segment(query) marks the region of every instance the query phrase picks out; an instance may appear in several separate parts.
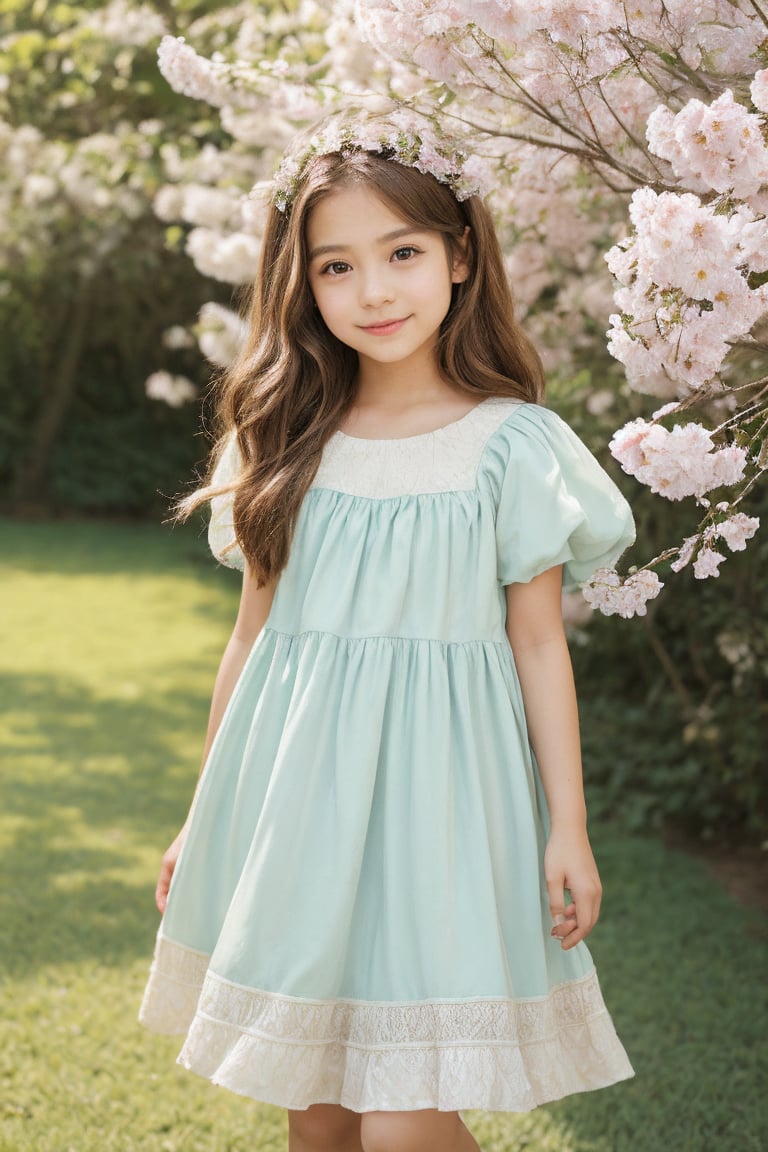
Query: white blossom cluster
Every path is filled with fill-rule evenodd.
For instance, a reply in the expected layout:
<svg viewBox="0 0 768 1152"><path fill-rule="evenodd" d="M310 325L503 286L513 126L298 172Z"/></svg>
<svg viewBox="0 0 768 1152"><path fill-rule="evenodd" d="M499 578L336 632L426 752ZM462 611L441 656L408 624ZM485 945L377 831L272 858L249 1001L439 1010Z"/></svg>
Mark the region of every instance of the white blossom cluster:
<svg viewBox="0 0 768 1152"><path fill-rule="evenodd" d="M40 249L58 247L70 237L76 221L80 240L71 262L78 273L86 277L93 275L129 232L132 222L150 210L148 171L151 165L152 147L141 127L124 123L113 133L101 132L70 141L47 138L32 125L13 126L0 119L0 168L4 174L0 186L0 257L5 265L35 261Z"/></svg>
<svg viewBox="0 0 768 1152"><path fill-rule="evenodd" d="M247 284L255 278L261 245L262 213L247 193L260 169L257 159L233 149L223 150L208 143L195 155L183 158L177 146L167 143L160 150L168 181L159 188L154 199L154 209L159 218L167 222L182 221L193 226L186 238L186 251L201 274L235 285Z"/></svg>
<svg viewBox="0 0 768 1152"><path fill-rule="evenodd" d="M219 61L211 61L201 56L185 42L184 38L165 35L161 41L158 50L158 61L161 72L175 91L195 99L205 101L215 107L227 106L232 100L231 69ZM258 92L249 93L240 92L238 98L240 104L258 106L263 94Z"/></svg>
<svg viewBox="0 0 768 1152"><path fill-rule="evenodd" d="M745 677L755 668L756 659L752 644L753 637L737 630L725 629L716 636L717 647L721 655L733 669L733 687L738 692L743 685Z"/></svg>
<svg viewBox="0 0 768 1152"><path fill-rule="evenodd" d="M136 3L132 0L110 0L105 6L84 12L79 23L80 34L92 35L105 40L117 42L124 46L142 47L156 42L166 31L166 25L162 16L151 6L145 3Z"/></svg>
<svg viewBox="0 0 768 1152"><path fill-rule="evenodd" d="M231 310L213 302L208 302L200 310L197 328L197 336L200 349L209 361L218 367L225 368L233 362L244 343L247 333L247 325L239 315Z"/></svg>
<svg viewBox="0 0 768 1152"><path fill-rule="evenodd" d="M164 347L170 350L176 350L187 349L193 347L195 342L192 336L185 327L179 325L175 325L163 331L162 342Z"/></svg>
<svg viewBox="0 0 768 1152"><path fill-rule="evenodd" d="M197 399L197 390L194 384L186 377L182 375L173 375L166 371L161 370L151 374L145 382L145 392L149 398L165 403L171 407L177 408Z"/></svg>
<svg viewBox="0 0 768 1152"><path fill-rule="evenodd" d="M250 3L235 4L219 14L202 19L187 32L192 36L197 26L206 34L218 18L222 27L237 29L226 60L217 54L211 60L195 51L183 38L164 36L158 51L160 70L175 90L219 108L223 128L233 137L233 144L219 148L208 142L196 155L185 154L170 141L161 150L167 180L156 193L154 208L161 220L192 225L185 238L186 251L201 274L236 286L252 283L258 267L264 214L263 201L248 194L271 178L279 158L301 128L318 119L324 83L332 82L339 91L363 88L371 74L373 54L357 36L348 4L306 1L288 10L276 5L269 13ZM195 328L203 355L221 367L232 361L242 338L238 315L218 305L205 306Z"/></svg>

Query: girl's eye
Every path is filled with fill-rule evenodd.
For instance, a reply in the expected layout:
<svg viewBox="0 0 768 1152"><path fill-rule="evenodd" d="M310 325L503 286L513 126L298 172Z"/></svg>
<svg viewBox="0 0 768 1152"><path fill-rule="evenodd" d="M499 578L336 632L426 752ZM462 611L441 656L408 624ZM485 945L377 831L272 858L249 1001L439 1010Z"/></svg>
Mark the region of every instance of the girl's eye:
<svg viewBox="0 0 768 1152"><path fill-rule="evenodd" d="M321 270L322 274L329 274L333 276L342 274L349 269L349 265L343 261L333 261L326 265Z"/></svg>
<svg viewBox="0 0 768 1152"><path fill-rule="evenodd" d="M404 262L412 258L413 255L418 254L419 249L411 245L398 248L393 255L393 259L397 262Z"/></svg>

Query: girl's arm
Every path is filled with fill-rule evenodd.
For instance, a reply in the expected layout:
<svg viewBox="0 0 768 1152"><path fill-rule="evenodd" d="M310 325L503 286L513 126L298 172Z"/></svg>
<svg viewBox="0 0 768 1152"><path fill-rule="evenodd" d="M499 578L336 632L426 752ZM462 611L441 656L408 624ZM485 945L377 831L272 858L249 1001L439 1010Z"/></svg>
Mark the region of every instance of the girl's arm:
<svg viewBox="0 0 768 1152"><path fill-rule="evenodd" d="M250 652L268 617L274 594L276 579L258 589L256 578L246 565L238 614L234 627L221 659L215 682L200 771L204 766L219 725ZM187 831L188 819L163 857L155 894L156 903L160 913L164 912L170 882Z"/></svg>
<svg viewBox="0 0 768 1152"><path fill-rule="evenodd" d="M506 587L507 615L506 629L515 660L521 686L530 741L536 757L550 813L551 829L545 855L545 873L554 928L552 935L562 939L567 950L586 937L598 919L602 888L587 834L587 820L583 788L577 704L572 668L563 625L561 604L562 566L555 566L526 584L513 584ZM564 892L567 887L573 902L566 910Z"/></svg>

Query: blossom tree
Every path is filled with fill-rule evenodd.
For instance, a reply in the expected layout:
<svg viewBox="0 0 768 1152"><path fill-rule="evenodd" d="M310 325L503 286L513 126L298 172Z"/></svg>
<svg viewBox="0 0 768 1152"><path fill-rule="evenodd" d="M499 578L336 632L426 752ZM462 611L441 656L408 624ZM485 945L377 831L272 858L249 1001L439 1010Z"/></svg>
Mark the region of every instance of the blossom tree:
<svg viewBox="0 0 768 1152"><path fill-rule="evenodd" d="M350 94L366 90L377 55L359 39L350 4L304 2L291 8L247 1L193 20L183 38L166 37L160 45L159 62L162 73L176 91L219 109L223 140L184 154L170 142L162 148L165 181L155 197L155 211L164 222L184 226L186 251L200 273L234 286L251 284L258 266L263 206L250 192L265 186L296 131L319 118ZM233 358L244 335L242 322L233 310L214 304L205 306L191 330L205 356L218 367L225 367Z"/></svg>
<svg viewBox="0 0 768 1152"><path fill-rule="evenodd" d="M198 150L199 133L222 134L209 111L173 94L155 70L156 45L169 27L186 27L193 2L178 16L164 4L129 0L93 0L85 5L46 5L24 0L8 0L0 12L0 316L4 330L0 378L5 418L0 426L0 463L16 506L45 506L50 499L52 461L84 392L84 363L99 356L113 367L102 384L102 395L112 390L112 411L131 400L117 400L115 378L133 371L145 330L156 339L149 303L173 274L163 228L153 210L154 197L162 178L161 149L171 139L178 155ZM176 284L176 296L182 306L197 290ZM198 393L188 383L187 398Z"/></svg>
<svg viewBox="0 0 768 1152"><path fill-rule="evenodd" d="M530 330L550 350L549 367L568 366L579 349L598 356L602 345L622 365L630 390L666 401L648 420L637 418L616 433L610 447L622 468L666 500L695 499L702 515L690 535L624 576L602 570L584 591L589 603L607 613L640 614L663 587L657 569L677 571L692 561L696 578L715 577L725 555L717 544L741 551L759 524L738 507L767 467L768 381L765 372L768 295L768 16L762 5L746 0L647 0L629 5L619 0L479 0L470 7L447 0L356 0L355 4L301 4L279 27L239 7L243 27L220 55L200 56L188 44L166 39L161 50L161 68L174 89L215 104L233 141L226 154L240 175L196 185L194 173L158 196L158 212L182 216L194 225L187 246L199 267L243 283L251 277L258 247L258 215L245 199L233 210L234 190L268 177L280 148L297 127L351 99L361 102L392 96L465 140L468 153L490 164L497 174L491 205L498 217L510 269ZM220 363L230 358L238 332L233 318L208 312L200 320L210 354Z"/></svg>
<svg viewBox="0 0 768 1152"><path fill-rule="evenodd" d="M471 128L511 174L530 149L566 158L623 204L629 196L630 232L605 255L616 284L607 348L624 366L630 388L671 400L646 421L636 420L616 434L610 447L623 468L666 499L695 498L706 512L696 532L621 581L615 573L599 572L586 592L589 602L607 612L641 613L662 586L655 569L668 559L676 571L693 559L697 578L716 575L724 555L714 550L718 538L741 550L759 523L735 508L768 463L765 447L767 377L760 326L768 310L768 149L766 145L768 72L764 69L768 18L758 4L720 0L694 5L670 0L633 5L607 0L571 4L488 2L473 6L471 23L458 5L400 0L360 0L357 17L370 42L426 71L432 80L420 104L440 100L440 88L457 98L447 111L462 129ZM711 432L696 422L676 423L669 433L661 421L695 406L725 416ZM749 352L755 378L743 383L744 355Z"/></svg>

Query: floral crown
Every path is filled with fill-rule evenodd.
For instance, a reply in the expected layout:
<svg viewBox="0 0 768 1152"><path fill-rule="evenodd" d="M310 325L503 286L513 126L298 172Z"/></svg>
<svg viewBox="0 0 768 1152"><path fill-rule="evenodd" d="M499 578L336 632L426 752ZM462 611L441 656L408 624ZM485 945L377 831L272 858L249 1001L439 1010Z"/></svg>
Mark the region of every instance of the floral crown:
<svg viewBox="0 0 768 1152"><path fill-rule="evenodd" d="M286 156L279 167L272 183L272 199L278 210L285 212L295 197L310 161L317 156L336 153L346 156L358 152L380 153L403 166L412 167L433 177L450 188L457 200L463 201L474 195L484 196L490 191L491 183L484 162L477 156L470 157L456 141L437 133L427 119L406 110L398 110L382 116L360 116L353 121L346 117L337 117L327 122L323 129L311 137L299 152Z"/></svg>

